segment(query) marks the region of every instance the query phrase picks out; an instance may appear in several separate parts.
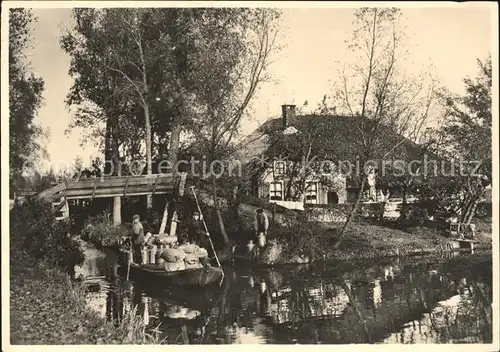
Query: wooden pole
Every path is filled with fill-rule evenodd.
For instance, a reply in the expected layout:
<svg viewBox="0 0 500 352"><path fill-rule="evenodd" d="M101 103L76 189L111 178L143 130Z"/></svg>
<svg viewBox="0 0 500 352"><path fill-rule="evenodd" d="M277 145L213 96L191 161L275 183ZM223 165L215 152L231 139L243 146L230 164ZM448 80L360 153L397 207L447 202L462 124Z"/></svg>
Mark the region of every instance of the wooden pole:
<svg viewBox="0 0 500 352"><path fill-rule="evenodd" d="M171 236L175 236L176 235L177 221L178 219L177 212L174 208L174 211L172 217L170 231L169 235ZM184 191L186 179L187 177L187 173L181 173L181 177L180 178L178 195L181 197L184 195Z"/></svg>
<svg viewBox="0 0 500 352"><path fill-rule="evenodd" d="M131 249L128 253L128 262L127 273L126 280L129 281L130 265L131 267L132 257L132 251Z"/></svg>
<svg viewBox="0 0 500 352"><path fill-rule="evenodd" d="M169 234L170 236L174 236L176 235L176 231L178 218L176 210L174 210L171 221L170 231Z"/></svg>
<svg viewBox="0 0 500 352"><path fill-rule="evenodd" d="M165 232L166 222L167 224L168 212L169 202L167 198L164 211L160 227L159 232L160 235L164 233Z"/></svg>
<svg viewBox="0 0 500 352"><path fill-rule="evenodd" d="M222 278L220 284L222 284L222 282L225 276L225 274L222 268L221 264L219 260L212 241L206 224L199 204L194 188L196 187L192 186L189 188L191 188L200 216L202 219L203 224L212 249L214 253L214 255L218 265L222 272Z"/></svg>

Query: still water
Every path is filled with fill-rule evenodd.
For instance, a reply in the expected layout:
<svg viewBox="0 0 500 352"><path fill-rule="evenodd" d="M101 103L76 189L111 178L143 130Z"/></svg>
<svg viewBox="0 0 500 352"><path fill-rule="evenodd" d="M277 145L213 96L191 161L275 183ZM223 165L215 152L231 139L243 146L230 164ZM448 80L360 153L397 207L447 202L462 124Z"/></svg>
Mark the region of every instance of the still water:
<svg viewBox="0 0 500 352"><path fill-rule="evenodd" d="M88 289L86 297L89 308L117 324L123 316L136 305L138 314L170 344L225 344L234 343L257 344L338 344L361 343L492 343L492 265L491 252L445 257L424 257L404 258L348 266L339 264L280 267L272 270L233 266L225 267L226 279L222 287L206 291L197 291L177 289L157 290L153 282L146 287L118 276L116 257L113 253L89 249L86 262L78 271Z"/></svg>

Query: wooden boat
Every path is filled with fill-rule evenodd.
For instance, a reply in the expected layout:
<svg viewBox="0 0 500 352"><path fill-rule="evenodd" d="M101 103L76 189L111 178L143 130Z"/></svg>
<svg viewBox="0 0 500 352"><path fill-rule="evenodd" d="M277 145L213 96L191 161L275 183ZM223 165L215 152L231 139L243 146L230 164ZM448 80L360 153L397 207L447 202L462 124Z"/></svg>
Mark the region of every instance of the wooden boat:
<svg viewBox="0 0 500 352"><path fill-rule="evenodd" d="M154 285L164 285L185 287L194 288L202 288L213 285L217 285L221 283L223 278L223 273L221 268L215 267L209 267L197 269L191 269L178 271L168 272L164 269L154 264L144 264L140 265L135 263L130 263L130 276L135 280ZM122 270L127 270L127 265L125 264L121 266Z"/></svg>

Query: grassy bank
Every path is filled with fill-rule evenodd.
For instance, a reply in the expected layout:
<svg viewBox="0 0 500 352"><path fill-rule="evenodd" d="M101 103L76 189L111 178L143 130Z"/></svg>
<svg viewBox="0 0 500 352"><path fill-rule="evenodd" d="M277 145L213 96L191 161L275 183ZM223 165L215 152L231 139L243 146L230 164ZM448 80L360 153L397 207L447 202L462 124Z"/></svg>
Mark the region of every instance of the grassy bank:
<svg viewBox="0 0 500 352"><path fill-rule="evenodd" d="M75 266L82 264L85 258L80 241L76 237L69 235L70 224L66 222L56 221L51 210L51 204L33 198L13 207L10 212L10 324L11 344L94 344L98 343L119 344L159 343L156 338L148 334L142 319L135 314L134 310L122 320L119 326L115 326L101 318L86 305L83 288L69 278Z"/></svg>
<svg viewBox="0 0 500 352"><path fill-rule="evenodd" d="M448 250L448 244L452 238L445 237L439 229L430 228L422 226L409 228L404 230L372 224L354 224L350 228L346 237L337 251L326 251L327 259L344 260L351 260L355 258L362 259L369 259L418 254L439 253ZM479 241L474 248L483 249L491 249L492 245L491 240L491 233L482 232L477 235L476 240ZM337 229L326 230L334 235Z"/></svg>
<svg viewBox="0 0 500 352"><path fill-rule="evenodd" d="M397 256L438 253L449 251L451 239L442 228L430 225L424 226L402 226L396 222L378 222L362 221L351 224L343 241L338 249L334 249L333 246L340 233L342 225L336 225L314 222L306 222L286 228L281 228L277 231L271 232L269 237L277 239L279 250L271 250L271 243L257 261L261 263L287 264L292 263L296 257L301 255L309 257L313 261L333 261L369 260ZM476 220L477 231L475 249L492 249L491 221L483 220ZM274 255L274 259L268 259Z"/></svg>
<svg viewBox="0 0 500 352"><path fill-rule="evenodd" d="M148 334L142 320L133 313L125 317L118 327L100 317L85 305L84 293L79 284L71 281L68 275L48 265L23 256L23 258L18 258L20 265L11 266L10 305L10 340L11 344L148 344L160 342L155 336Z"/></svg>

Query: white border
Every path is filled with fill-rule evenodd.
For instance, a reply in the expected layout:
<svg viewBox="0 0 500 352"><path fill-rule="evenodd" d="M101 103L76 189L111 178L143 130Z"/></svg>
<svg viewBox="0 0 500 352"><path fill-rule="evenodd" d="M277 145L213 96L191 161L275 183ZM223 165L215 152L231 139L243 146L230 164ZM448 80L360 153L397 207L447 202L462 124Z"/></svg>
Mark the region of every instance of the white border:
<svg viewBox="0 0 500 352"><path fill-rule="evenodd" d="M7 131L8 120L8 10L15 7L36 8L110 7L268 7L291 8L330 8L377 7L428 8L448 8L467 7L491 9L492 38L491 49L493 72L493 165L493 214L499 214L499 165L498 161L499 151L498 80L498 5L494 2L474 2L462 3L435 1L431 2L318 2L314 1L276 2L254 2L232 1L225 2L193 1L187 2L177 1L173 2L161 1L58 1L2 1L1 36L2 40L1 55L2 82L1 115L3 131ZM303 346L289 345L282 347L268 345L258 346L259 350L277 350L278 348L297 349L313 348L326 350L332 348L346 350L373 350L382 349L386 351L415 350L422 348L433 350L493 351L500 351L499 338L499 289L498 285L499 245L498 231L499 221L498 216L493 217L493 340L492 344L460 345L392 345L335 345ZM1 137L1 184L3 189L1 206L2 218L2 350L17 351L28 350L35 346L9 346L9 230L8 173L9 138L7 132L2 132ZM81 345L64 347L52 346L36 346L36 350L48 351L68 349L81 350L115 350L121 352L141 348L140 346L108 345L93 346ZM192 350L230 350L235 346L204 346L147 346L148 350L158 350L168 348ZM254 349L253 345L241 345L238 349Z"/></svg>

